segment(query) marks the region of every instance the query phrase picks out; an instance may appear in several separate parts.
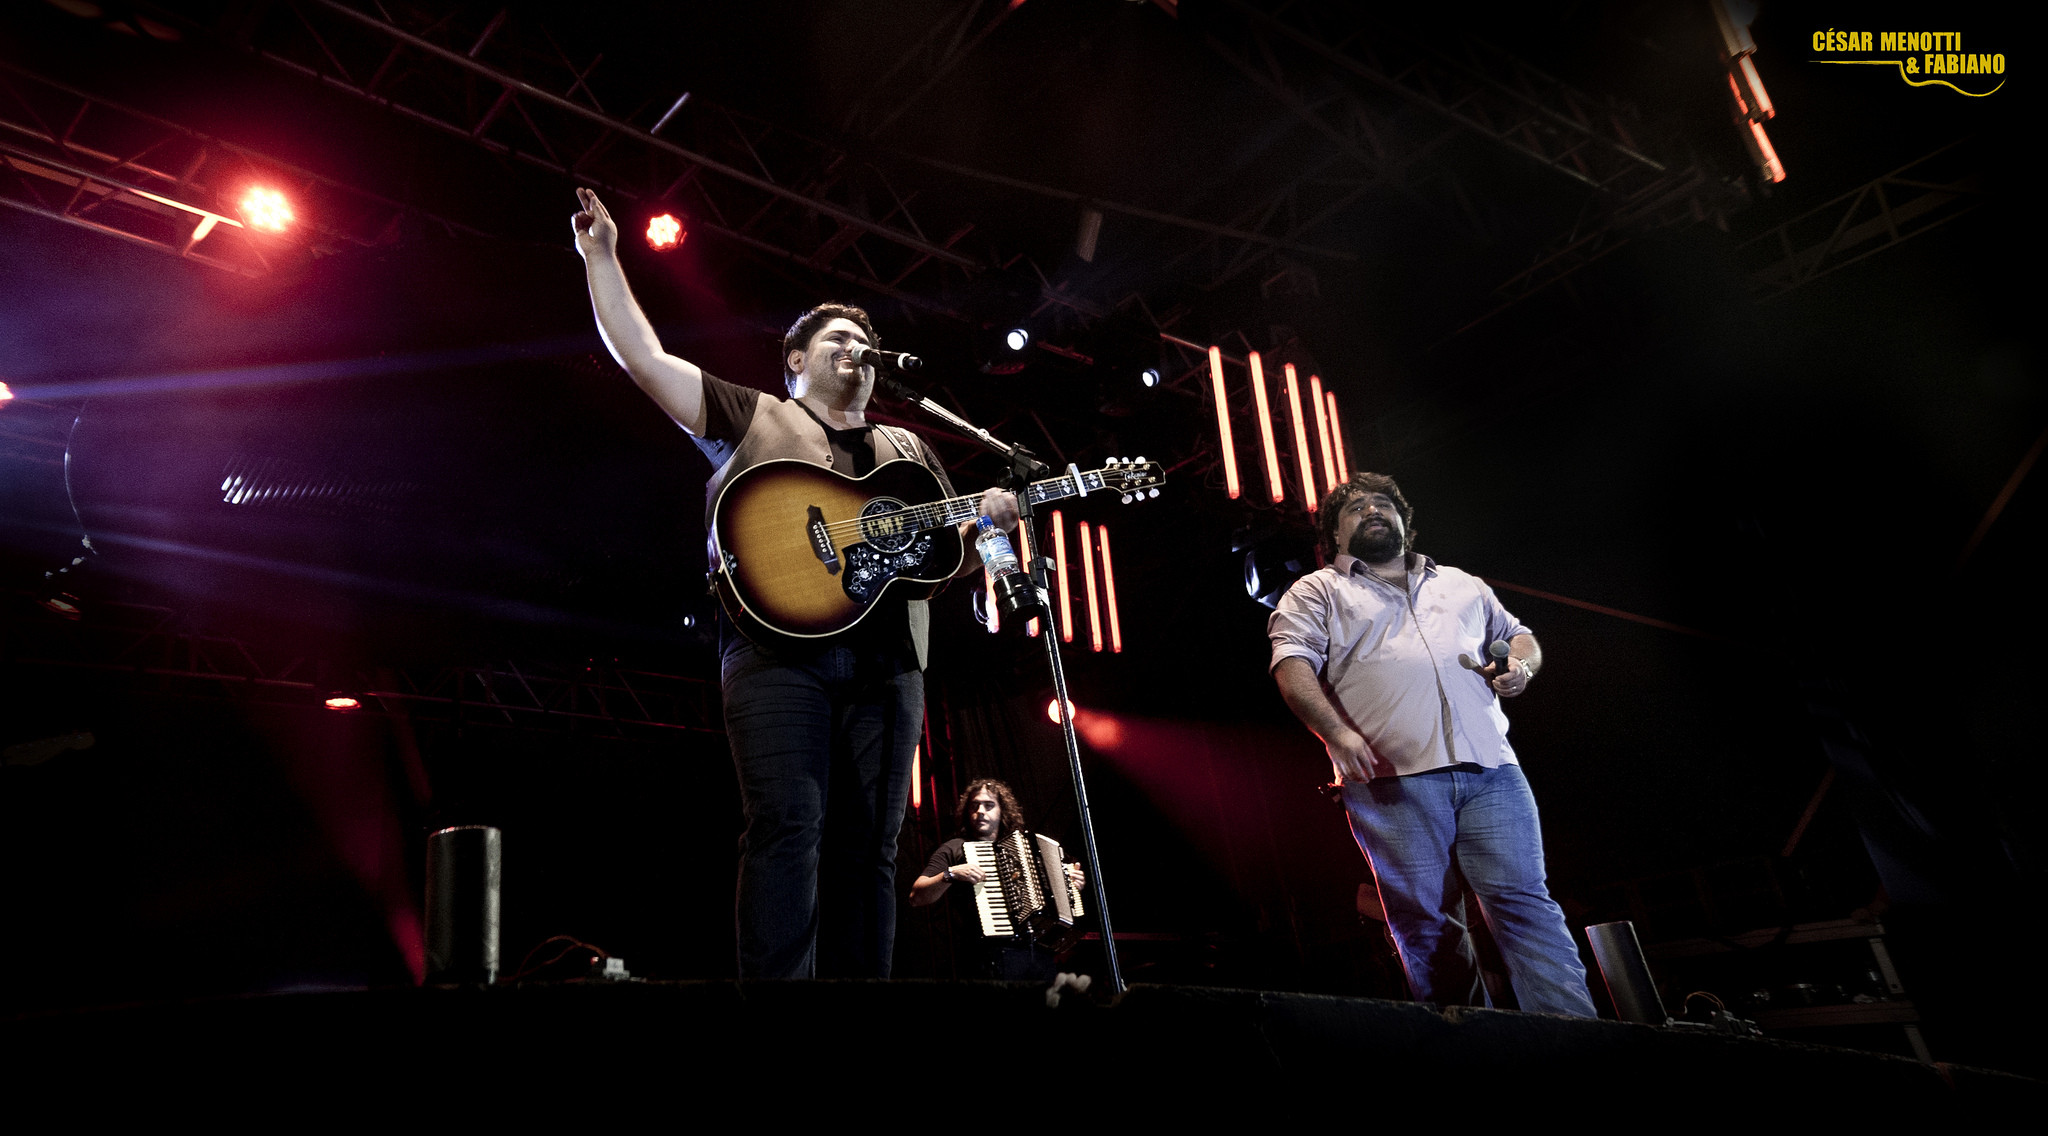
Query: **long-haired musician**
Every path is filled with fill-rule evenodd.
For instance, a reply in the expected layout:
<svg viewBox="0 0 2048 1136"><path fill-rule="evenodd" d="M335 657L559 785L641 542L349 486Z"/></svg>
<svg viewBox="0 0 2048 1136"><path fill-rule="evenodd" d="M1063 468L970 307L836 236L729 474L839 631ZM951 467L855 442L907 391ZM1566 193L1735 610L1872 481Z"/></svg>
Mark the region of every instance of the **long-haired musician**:
<svg viewBox="0 0 2048 1136"><path fill-rule="evenodd" d="M1016 981L1052 980L1058 972L1058 956L1023 933L995 939L982 934L973 889L987 881L990 874L968 862L967 841L996 842L1026 827L1023 810L1010 786L998 779L973 780L960 794L956 807L960 834L940 845L911 889L910 904L924 907L951 896L956 955L964 976ZM1086 886L1086 876L1079 864L1067 863L1063 870L1077 888Z"/></svg>

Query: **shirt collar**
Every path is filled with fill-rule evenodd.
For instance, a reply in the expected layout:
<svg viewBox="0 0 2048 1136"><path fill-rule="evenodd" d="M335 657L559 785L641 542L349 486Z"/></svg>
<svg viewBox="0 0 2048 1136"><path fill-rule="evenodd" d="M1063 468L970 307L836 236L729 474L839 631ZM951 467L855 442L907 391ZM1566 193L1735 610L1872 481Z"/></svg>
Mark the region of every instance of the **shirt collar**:
<svg viewBox="0 0 2048 1136"><path fill-rule="evenodd" d="M1368 567L1364 562L1346 553L1338 553L1332 566L1340 575L1348 577L1370 575ZM1414 558L1414 568L1419 568L1424 578L1434 577L1438 564L1428 555L1410 553Z"/></svg>

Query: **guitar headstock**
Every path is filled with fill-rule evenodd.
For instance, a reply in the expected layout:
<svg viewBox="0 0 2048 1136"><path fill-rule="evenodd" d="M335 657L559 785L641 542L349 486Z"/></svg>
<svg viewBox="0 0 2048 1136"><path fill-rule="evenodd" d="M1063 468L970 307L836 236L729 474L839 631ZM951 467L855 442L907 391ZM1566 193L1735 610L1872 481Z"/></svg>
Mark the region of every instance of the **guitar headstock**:
<svg viewBox="0 0 2048 1136"><path fill-rule="evenodd" d="M1165 483L1165 472L1159 463L1148 461L1141 455L1131 459L1109 458L1099 472L1102 488L1119 493L1124 504L1159 496L1159 487Z"/></svg>

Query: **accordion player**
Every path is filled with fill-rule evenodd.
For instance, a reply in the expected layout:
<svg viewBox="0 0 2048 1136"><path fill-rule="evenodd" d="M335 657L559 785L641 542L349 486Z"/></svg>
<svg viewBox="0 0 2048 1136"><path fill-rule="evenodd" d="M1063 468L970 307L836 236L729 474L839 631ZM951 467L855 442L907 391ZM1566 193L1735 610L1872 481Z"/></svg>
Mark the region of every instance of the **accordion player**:
<svg viewBox="0 0 2048 1136"><path fill-rule="evenodd" d="M1018 829L1000 840L963 842L967 862L986 873L983 882L974 885L974 899L984 937L992 938L1025 935L1047 950L1064 952L1083 937L1078 922L1084 911L1078 887L1066 872L1060 844L1049 837Z"/></svg>

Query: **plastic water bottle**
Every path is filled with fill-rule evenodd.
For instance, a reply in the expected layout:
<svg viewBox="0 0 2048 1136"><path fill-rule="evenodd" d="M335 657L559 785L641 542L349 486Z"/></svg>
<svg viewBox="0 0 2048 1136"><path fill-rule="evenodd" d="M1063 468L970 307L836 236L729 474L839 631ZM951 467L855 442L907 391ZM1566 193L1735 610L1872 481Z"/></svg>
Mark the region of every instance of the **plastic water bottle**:
<svg viewBox="0 0 2048 1136"><path fill-rule="evenodd" d="M984 515L978 518L977 524L980 534L976 543L977 550L992 581L1021 571L1020 561L1006 535L993 525L991 517Z"/></svg>

